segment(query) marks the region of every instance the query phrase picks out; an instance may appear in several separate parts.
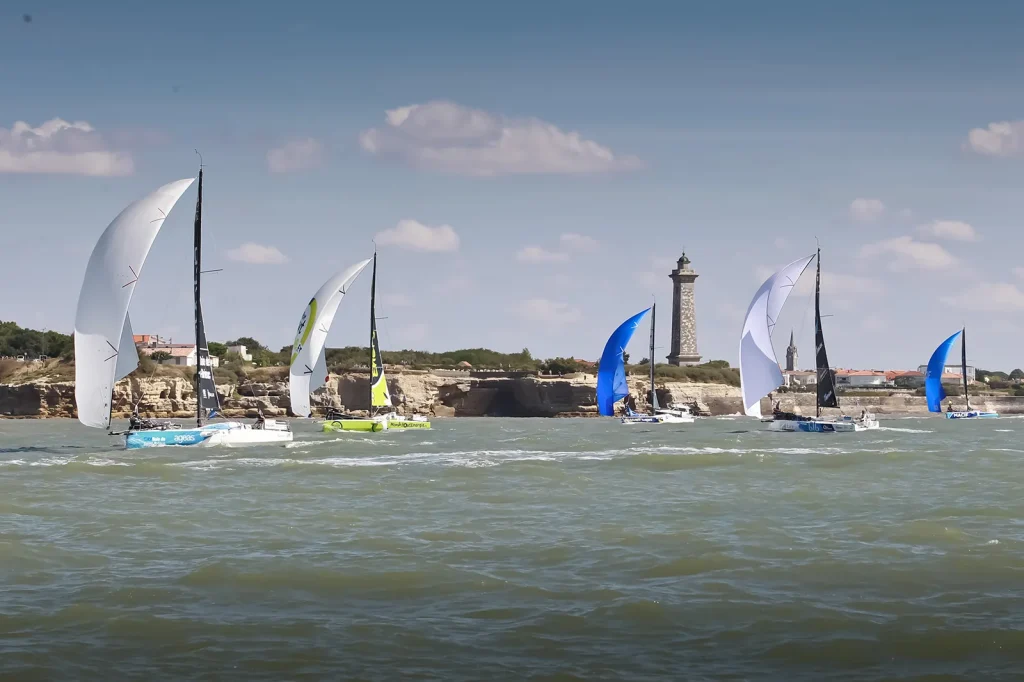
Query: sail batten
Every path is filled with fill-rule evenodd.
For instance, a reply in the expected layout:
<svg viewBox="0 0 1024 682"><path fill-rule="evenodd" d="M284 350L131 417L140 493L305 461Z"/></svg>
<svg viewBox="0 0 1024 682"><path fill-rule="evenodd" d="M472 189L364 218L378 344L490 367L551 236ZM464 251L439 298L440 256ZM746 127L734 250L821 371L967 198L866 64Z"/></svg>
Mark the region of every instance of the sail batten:
<svg viewBox="0 0 1024 682"><path fill-rule="evenodd" d="M785 303L796 283L815 255L811 255L789 264L768 278L757 291L748 308L741 337L739 362L744 409L745 414L761 417L760 400L782 384L783 376L771 342L775 324Z"/></svg>
<svg viewBox="0 0 1024 682"><path fill-rule="evenodd" d="M648 308L640 312L623 322L612 334L606 343L598 368L597 399L599 413L603 416L614 416L614 404L628 394L628 388L625 372L623 353L641 320L652 309Z"/></svg>
<svg viewBox="0 0 1024 682"><path fill-rule="evenodd" d="M85 425L98 428L107 428L110 423L114 382L128 374L137 362L137 355L132 340L128 310L135 286L154 241L167 215L194 179L188 178L167 184L129 205L109 224L95 245L86 268L75 317L76 402L79 420Z"/></svg>
<svg viewBox="0 0 1024 682"><path fill-rule="evenodd" d="M351 266L324 283L309 302L301 317L292 347L289 376L291 409L294 416L310 417L310 393L326 384L327 370L325 354L327 336L338 308L352 283L372 260L367 259Z"/></svg>

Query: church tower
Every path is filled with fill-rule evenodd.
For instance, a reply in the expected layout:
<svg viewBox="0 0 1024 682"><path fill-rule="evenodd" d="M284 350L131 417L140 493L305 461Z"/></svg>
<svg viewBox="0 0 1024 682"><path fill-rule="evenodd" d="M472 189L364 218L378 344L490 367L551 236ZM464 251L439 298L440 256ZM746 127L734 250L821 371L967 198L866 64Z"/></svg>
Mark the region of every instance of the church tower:
<svg viewBox="0 0 1024 682"><path fill-rule="evenodd" d="M694 283L698 275L690 266L690 261L683 252L677 262L677 268L669 274L673 282L673 296L671 352L667 359L671 365L699 365L701 357L698 353L695 314Z"/></svg>
<svg viewBox="0 0 1024 682"><path fill-rule="evenodd" d="M791 337L789 345L786 350L786 367L787 371L795 371L797 368L798 356L798 352L794 342L794 335L791 329Z"/></svg>

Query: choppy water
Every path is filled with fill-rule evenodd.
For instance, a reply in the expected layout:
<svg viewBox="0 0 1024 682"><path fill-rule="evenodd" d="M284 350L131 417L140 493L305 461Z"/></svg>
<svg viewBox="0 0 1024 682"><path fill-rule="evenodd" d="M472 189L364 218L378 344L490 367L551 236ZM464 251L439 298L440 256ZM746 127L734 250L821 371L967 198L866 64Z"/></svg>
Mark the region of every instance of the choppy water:
<svg viewBox="0 0 1024 682"><path fill-rule="evenodd" d="M324 435L301 423L291 446L240 450L203 449L119 450L114 440L70 421L0 421L0 676L21 680L45 679L688 680L1010 680L1024 677L1024 421L887 420L879 432L852 435L768 434L740 417L656 428L599 420L446 420L428 432Z"/></svg>

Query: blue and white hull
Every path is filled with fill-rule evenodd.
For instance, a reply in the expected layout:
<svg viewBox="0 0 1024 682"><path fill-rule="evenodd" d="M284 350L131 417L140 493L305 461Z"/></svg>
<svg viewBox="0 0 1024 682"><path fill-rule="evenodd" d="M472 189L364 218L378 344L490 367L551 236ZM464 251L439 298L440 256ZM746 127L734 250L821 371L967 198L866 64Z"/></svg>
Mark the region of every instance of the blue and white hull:
<svg viewBox="0 0 1024 682"><path fill-rule="evenodd" d="M880 423L870 415L862 419L854 419L850 417L839 419L813 418L804 420L774 419L769 422L768 430L779 432L834 433L850 433L878 429Z"/></svg>
<svg viewBox="0 0 1024 682"><path fill-rule="evenodd" d="M958 411L946 412L945 415L947 419L968 419L991 418L997 418L1000 416L995 412L988 412L976 410L970 410L966 411Z"/></svg>
<svg viewBox="0 0 1024 682"><path fill-rule="evenodd" d="M128 432L125 437L125 449L136 449L152 447L209 445L240 446L290 442L293 438L293 434L285 423L267 419L260 428L238 422L218 422L195 428L183 429L178 428L137 430Z"/></svg>

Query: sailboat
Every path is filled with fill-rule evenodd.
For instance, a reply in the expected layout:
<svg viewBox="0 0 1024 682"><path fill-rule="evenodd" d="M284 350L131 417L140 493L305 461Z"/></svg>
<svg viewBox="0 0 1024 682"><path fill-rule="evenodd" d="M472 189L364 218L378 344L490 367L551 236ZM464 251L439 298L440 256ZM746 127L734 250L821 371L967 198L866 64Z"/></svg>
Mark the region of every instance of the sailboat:
<svg viewBox="0 0 1024 682"><path fill-rule="evenodd" d="M961 371L966 409L961 411L948 409L945 414L947 419L997 418L999 413L975 410L971 408L968 387L966 343L966 329L963 328L949 337L939 345L933 353L928 363L925 380L925 387L929 412L941 412L941 402L947 395L941 381L946 365L946 360L951 347L959 337L961 341Z"/></svg>
<svg viewBox="0 0 1024 682"><path fill-rule="evenodd" d="M128 314L129 305L148 253L167 215L194 179L190 178L167 184L125 208L107 227L94 248L88 263L77 307L75 324L76 396L79 420L88 427L110 428L114 385L138 366L138 355ZM200 167L194 230L194 295L197 362L194 388L197 396L196 428L184 428L172 422L157 423L139 418L136 406L127 431L110 434L124 436L127 449L181 445L244 445L292 441L292 434L285 423L265 419L261 413L253 425L236 422L206 422L220 408L205 333L200 300L201 266L201 217L203 171Z"/></svg>
<svg viewBox="0 0 1024 682"><path fill-rule="evenodd" d="M655 383L654 347L655 333L655 304L628 319L615 330L606 343L599 365L597 391L597 399L600 415L605 416L614 416L615 402L629 395L625 370L624 351L640 322L647 313L651 313L650 351L649 360L651 399L651 411L648 415L637 414L627 403L626 413L621 419L622 424L655 423L691 423L695 420L688 408L670 409L659 408Z"/></svg>
<svg viewBox="0 0 1024 682"><path fill-rule="evenodd" d="M431 429L431 424L425 417L418 415L408 417L400 415L393 409L384 371L383 362L378 343L375 310L375 297L377 262L377 255L375 251L373 259L373 271L371 283L370 328L370 379L369 386L371 410L369 417L360 417L329 410L321 428L326 432L347 431L378 432L390 429ZM321 325L319 340L322 345L340 299L339 297L330 312L330 318L326 320L326 326ZM349 281L353 280L369 261L357 265L358 269ZM296 372L296 357L293 350L292 377ZM295 385L293 382L292 395L293 405L296 399ZM323 367L322 375L326 376L326 363L321 359ZM318 352L323 359L324 353L321 347ZM300 335L304 325L300 321ZM308 414L308 389L306 394ZM316 301L316 296L310 305Z"/></svg>
<svg viewBox="0 0 1024 682"><path fill-rule="evenodd" d="M325 384L328 378L328 371L326 363L326 340L338 308L352 283L372 260L367 259L353 265L325 282L309 302L299 322L291 353L289 379L291 411L297 417L311 417L310 394Z"/></svg>
<svg viewBox="0 0 1024 682"><path fill-rule="evenodd" d="M815 287L815 331L817 376L815 417L806 417L774 410L772 418L761 420L768 422L770 431L803 432L853 432L879 428L875 416L867 413L857 420L846 415L840 419L821 417L822 408L840 408L835 388L835 376L828 362L821 324L820 305L820 247L817 253L790 263L767 279L758 290L748 309L741 337L740 352L741 388L745 414L761 418L760 400L783 384L783 377L771 341L776 321L785 303L800 277L813 259L817 258L817 271Z"/></svg>

